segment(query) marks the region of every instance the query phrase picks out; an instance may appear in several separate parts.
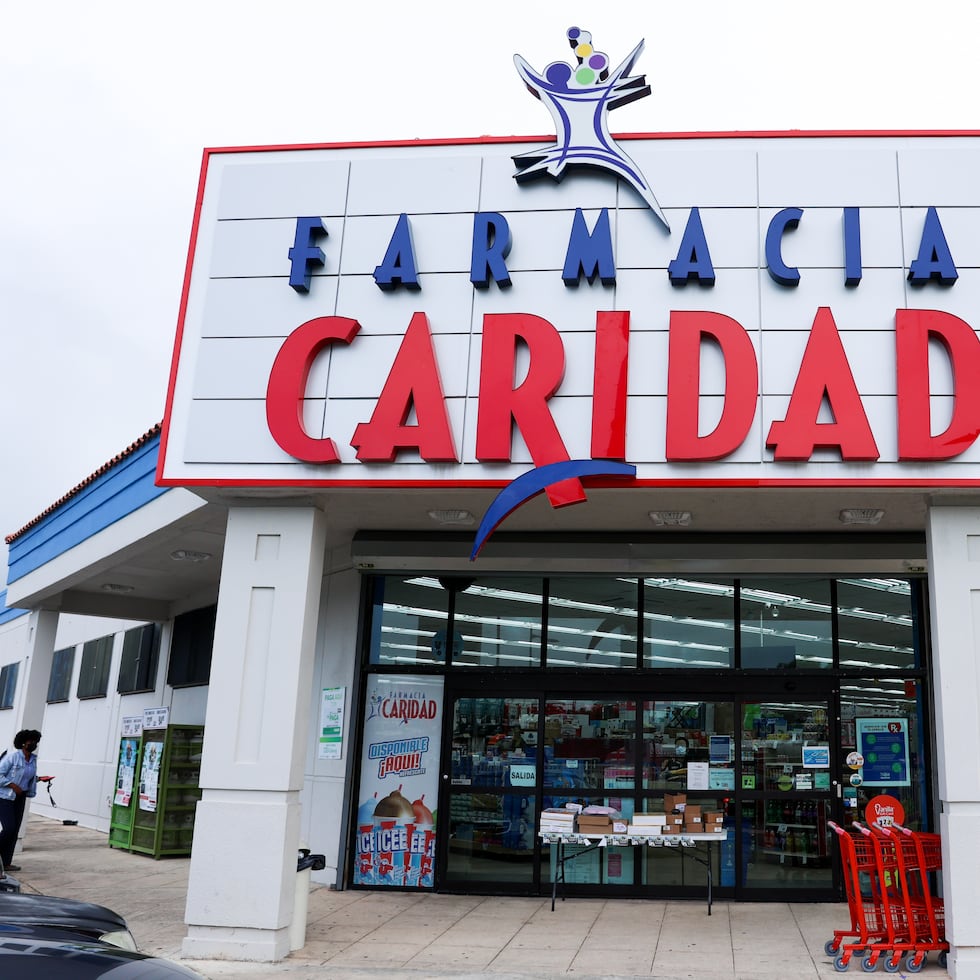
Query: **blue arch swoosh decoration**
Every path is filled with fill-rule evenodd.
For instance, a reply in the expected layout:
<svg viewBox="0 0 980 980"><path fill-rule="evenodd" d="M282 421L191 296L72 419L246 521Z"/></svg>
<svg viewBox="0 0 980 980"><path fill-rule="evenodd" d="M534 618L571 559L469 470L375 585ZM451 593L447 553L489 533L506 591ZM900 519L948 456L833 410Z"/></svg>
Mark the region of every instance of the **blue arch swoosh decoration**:
<svg viewBox="0 0 980 980"><path fill-rule="evenodd" d="M557 462L535 468L515 479L500 491L483 516L475 538L470 560L474 561L481 549L496 528L506 517L520 506L553 484L569 479L593 476L636 476L636 469L634 465L605 460L584 459Z"/></svg>

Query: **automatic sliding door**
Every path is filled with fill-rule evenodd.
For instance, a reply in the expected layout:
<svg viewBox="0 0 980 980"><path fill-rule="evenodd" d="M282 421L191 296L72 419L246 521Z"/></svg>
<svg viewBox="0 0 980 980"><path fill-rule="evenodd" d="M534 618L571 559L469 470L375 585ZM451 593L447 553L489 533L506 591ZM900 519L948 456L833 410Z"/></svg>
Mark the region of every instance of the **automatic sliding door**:
<svg viewBox="0 0 980 980"><path fill-rule="evenodd" d="M827 824L835 797L833 777L834 752L831 744L828 701L774 699L742 702L741 783L743 798L740 809L742 831L739 887L749 893L766 891L787 892L805 890L810 894L834 888L834 853Z"/></svg>
<svg viewBox="0 0 980 980"><path fill-rule="evenodd" d="M505 696L501 697L456 697L450 704L452 717L448 803L447 837L444 863L444 882L448 887L506 884L519 890L532 890L535 875L536 789L540 756L538 750L538 701L536 697Z"/></svg>

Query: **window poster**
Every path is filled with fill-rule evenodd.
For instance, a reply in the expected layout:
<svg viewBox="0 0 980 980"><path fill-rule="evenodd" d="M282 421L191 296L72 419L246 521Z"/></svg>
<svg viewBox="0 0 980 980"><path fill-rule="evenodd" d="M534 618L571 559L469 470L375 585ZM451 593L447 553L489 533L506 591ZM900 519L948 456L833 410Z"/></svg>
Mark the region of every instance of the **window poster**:
<svg viewBox="0 0 980 980"><path fill-rule="evenodd" d="M150 741L145 743L140 774L139 795L139 809L150 812L155 812L157 804L160 766L163 751L163 742Z"/></svg>
<svg viewBox="0 0 980 980"><path fill-rule="evenodd" d="M908 724L908 718L889 717L885 718L868 717L855 719L856 729L856 750L863 758L863 764L858 775L864 784L879 786L910 786L910 758Z"/></svg>
<svg viewBox="0 0 980 980"><path fill-rule="evenodd" d="M345 697L345 687L323 688L321 698L320 732L318 746L318 759L338 759L342 758L343 734L343 724Z"/></svg>
<svg viewBox="0 0 980 980"><path fill-rule="evenodd" d="M135 770L138 742L137 738L122 738L120 746L120 751L114 800L114 805L126 807L130 804L135 777Z"/></svg>
<svg viewBox="0 0 980 980"><path fill-rule="evenodd" d="M366 695L363 746L361 760L354 883L360 885L433 888L436 848L436 807L439 785L440 736L443 717L443 679L436 676L370 676Z"/></svg>

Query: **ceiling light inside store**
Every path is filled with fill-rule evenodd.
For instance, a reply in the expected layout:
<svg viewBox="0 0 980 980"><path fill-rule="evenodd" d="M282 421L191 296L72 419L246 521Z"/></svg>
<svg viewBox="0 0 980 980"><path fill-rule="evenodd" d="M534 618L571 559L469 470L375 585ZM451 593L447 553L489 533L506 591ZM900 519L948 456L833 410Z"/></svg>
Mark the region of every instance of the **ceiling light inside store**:
<svg viewBox="0 0 980 980"><path fill-rule="evenodd" d="M878 524L884 516L885 510L869 508L852 508L841 510L839 514L839 520L845 524L862 524L871 525Z"/></svg>
<svg viewBox="0 0 980 980"><path fill-rule="evenodd" d="M115 583L105 583L101 586L101 590L111 593L119 594L128 593L135 591L135 587L130 585Z"/></svg>
<svg viewBox="0 0 980 980"><path fill-rule="evenodd" d="M452 525L467 526L471 525L475 522L475 518L469 511L463 510L432 510L428 511L429 517L434 521L442 525Z"/></svg>
<svg viewBox="0 0 980 980"><path fill-rule="evenodd" d="M210 553L181 549L171 552L170 556L174 561L201 562L209 560L212 556Z"/></svg>
<svg viewBox="0 0 980 980"><path fill-rule="evenodd" d="M648 515L655 525L662 526L689 526L691 522L692 516L691 512L685 511L651 511Z"/></svg>

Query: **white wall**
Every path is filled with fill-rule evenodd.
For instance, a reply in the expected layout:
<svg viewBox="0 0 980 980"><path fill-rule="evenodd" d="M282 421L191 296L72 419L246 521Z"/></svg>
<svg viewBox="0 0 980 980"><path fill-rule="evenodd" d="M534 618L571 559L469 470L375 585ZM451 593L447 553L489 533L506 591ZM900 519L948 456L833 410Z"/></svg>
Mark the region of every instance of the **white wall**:
<svg viewBox="0 0 980 980"><path fill-rule="evenodd" d="M39 774L55 776L50 795L40 788L31 810L53 818L78 820L81 825L108 832L121 726L123 717L142 715L143 709L169 705L173 724L203 724L207 700L207 686L175 690L165 684L173 622L164 623L154 691L121 695L116 690L125 631L143 624L136 622L65 614L59 620L55 648L76 647L68 701L46 705L43 719L37 725L44 733L39 752ZM106 697L79 700L76 694L84 642L108 635L114 637ZM15 633L11 624L0 630L0 666L7 648L27 643L26 628ZM6 712L0 712L0 726L4 723ZM18 689L26 680L19 677ZM50 797L58 807L50 806Z"/></svg>
<svg viewBox="0 0 980 980"><path fill-rule="evenodd" d="M302 836L305 846L326 856L326 869L313 875L314 880L325 884L338 883L340 872L338 864L346 828L343 822L346 776L355 744L352 722L355 712L358 614L361 584L360 575L350 567L349 549L344 549L347 567L335 567L324 578L317 638L317 650L311 711L311 729L302 797ZM320 760L317 756L322 689L345 687L344 739L341 758L337 760Z"/></svg>

